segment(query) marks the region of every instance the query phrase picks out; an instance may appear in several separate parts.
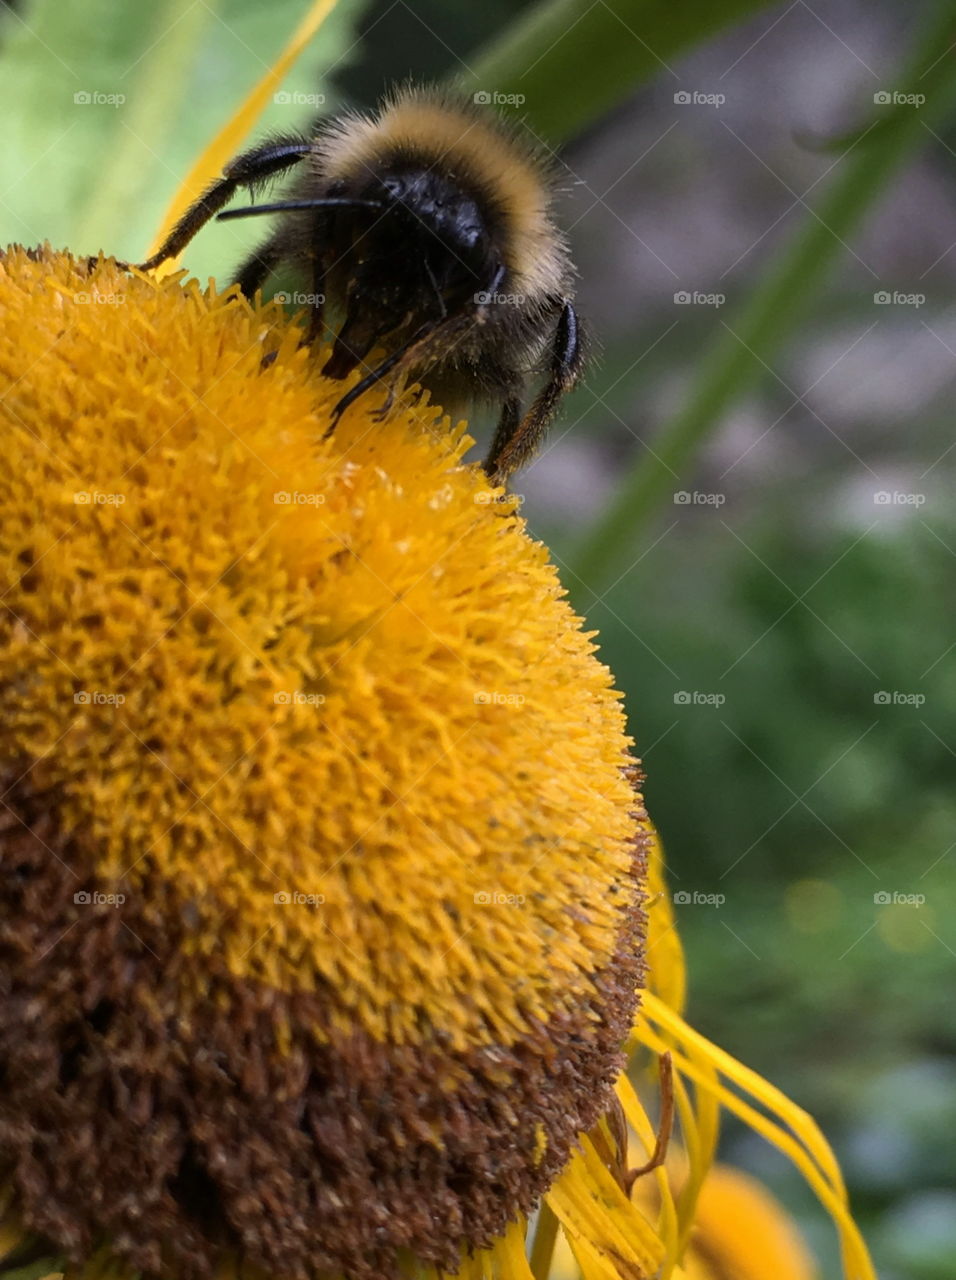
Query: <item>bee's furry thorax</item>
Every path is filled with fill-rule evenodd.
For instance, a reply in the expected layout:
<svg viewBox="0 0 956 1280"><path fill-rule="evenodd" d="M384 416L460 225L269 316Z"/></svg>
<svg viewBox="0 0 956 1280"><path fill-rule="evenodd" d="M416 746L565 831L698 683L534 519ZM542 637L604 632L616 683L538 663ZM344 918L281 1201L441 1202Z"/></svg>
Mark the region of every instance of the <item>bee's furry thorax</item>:
<svg viewBox="0 0 956 1280"><path fill-rule="evenodd" d="M550 208L555 192L555 170L549 155L528 142L528 136L485 107L438 89L407 85L395 90L374 114L348 112L320 123L309 161L313 174L331 182L350 181L394 163L418 163L443 170L474 191L497 222L509 272L509 291L537 298L555 290L556 281L569 287L573 273L565 240L552 221Z"/></svg>

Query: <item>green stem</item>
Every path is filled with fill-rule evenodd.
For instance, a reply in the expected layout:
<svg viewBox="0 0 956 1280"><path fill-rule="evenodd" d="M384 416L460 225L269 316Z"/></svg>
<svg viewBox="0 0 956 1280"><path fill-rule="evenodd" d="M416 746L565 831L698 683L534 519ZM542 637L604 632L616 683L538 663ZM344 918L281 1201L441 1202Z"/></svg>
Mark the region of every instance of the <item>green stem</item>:
<svg viewBox="0 0 956 1280"><path fill-rule="evenodd" d="M741 312L721 328L699 362L685 405L654 443L654 459L643 457L570 560L574 577L594 592L607 585L622 556L668 494L686 487L686 477L704 441L713 433L725 411L767 373L767 366L812 301L830 264L885 189L890 178L921 142L932 140L931 127L948 115L956 98L956 83L950 50L956 35L956 4L949 0L938 7L903 79L903 92L924 95L923 106L900 106L883 126L863 133L853 147L817 209L808 214L794 241L759 283Z"/></svg>

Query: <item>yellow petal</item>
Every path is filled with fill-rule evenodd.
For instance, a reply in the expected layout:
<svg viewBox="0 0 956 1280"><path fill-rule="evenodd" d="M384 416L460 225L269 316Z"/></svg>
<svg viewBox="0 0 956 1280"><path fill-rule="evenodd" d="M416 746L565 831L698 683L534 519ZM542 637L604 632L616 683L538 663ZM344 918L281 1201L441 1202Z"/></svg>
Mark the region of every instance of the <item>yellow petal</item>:
<svg viewBox="0 0 956 1280"><path fill-rule="evenodd" d="M651 993L644 994L643 1015L635 1029L634 1040L659 1053L670 1049L675 1068L789 1157L799 1169L833 1219L840 1239L845 1280L875 1280L875 1273L865 1245L847 1206L847 1196L832 1152L813 1120L769 1083L695 1032ZM764 1115L717 1079L714 1067L774 1113L792 1132ZM649 1025L651 1019L669 1034L666 1040Z"/></svg>
<svg viewBox="0 0 956 1280"><path fill-rule="evenodd" d="M665 1248L665 1257L659 1280L668 1280L680 1256L679 1223L676 1207L666 1167L660 1167L653 1172L661 1205L657 1231ZM655 1148L656 1134L633 1087L625 1075L614 1086L628 1122L638 1136L648 1157Z"/></svg>
<svg viewBox="0 0 956 1280"><path fill-rule="evenodd" d="M564 1228L585 1280L639 1280L656 1275L663 1260L664 1250L655 1230L606 1169L590 1141L584 1137L581 1151L576 1152L546 1198Z"/></svg>
<svg viewBox="0 0 956 1280"><path fill-rule="evenodd" d="M648 848L648 933L647 956L649 969L648 985L669 1007L680 1013L684 1010L686 987L686 973L684 956L665 879L665 864L659 834L649 822L645 828L650 838Z"/></svg>
<svg viewBox="0 0 956 1280"><path fill-rule="evenodd" d="M731 1276L737 1280L814 1280L817 1272L805 1244L791 1221L763 1186L741 1171L725 1166L716 1166L706 1181L698 1203L694 1239L704 1263L703 1273L716 1277Z"/></svg>

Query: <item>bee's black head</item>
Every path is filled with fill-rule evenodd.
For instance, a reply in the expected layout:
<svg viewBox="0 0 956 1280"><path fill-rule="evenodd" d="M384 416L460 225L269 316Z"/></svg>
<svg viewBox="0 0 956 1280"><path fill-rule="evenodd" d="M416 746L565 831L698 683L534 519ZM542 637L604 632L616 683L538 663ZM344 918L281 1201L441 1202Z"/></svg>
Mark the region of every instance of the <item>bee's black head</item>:
<svg viewBox="0 0 956 1280"><path fill-rule="evenodd" d="M473 304L495 274L497 265L492 225L479 201L450 174L410 163L372 175L346 193L370 205L329 210L329 220L340 255L339 292L344 298L346 315L334 352L324 370L331 377L345 377L375 344L396 331L412 330Z"/></svg>
<svg viewBox="0 0 956 1280"><path fill-rule="evenodd" d="M462 188L451 176L428 169L410 168L390 173L377 181L385 208L386 216L393 220L396 230L412 235L424 250L442 248L463 266L483 263L487 248L488 230L486 219L473 196Z"/></svg>

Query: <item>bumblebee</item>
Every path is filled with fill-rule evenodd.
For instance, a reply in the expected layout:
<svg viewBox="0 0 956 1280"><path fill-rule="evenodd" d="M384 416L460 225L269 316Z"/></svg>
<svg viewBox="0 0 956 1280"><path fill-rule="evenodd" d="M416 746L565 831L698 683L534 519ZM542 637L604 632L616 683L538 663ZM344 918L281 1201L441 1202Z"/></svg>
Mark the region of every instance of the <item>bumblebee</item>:
<svg viewBox="0 0 956 1280"><path fill-rule="evenodd" d="M273 230L236 272L235 281L250 300L278 268L290 268L310 286L309 343L316 343L331 321L336 338L322 374L342 380L360 368L364 375L336 404L330 431L348 406L380 382L388 389L381 413L388 413L399 387L413 379L429 389L434 401L452 413L476 402L499 406L499 420L484 467L493 481L502 482L533 456L555 415L562 398L579 380L585 364L585 343L572 301L574 273L566 239L553 221L554 172L546 159L492 109L436 89L408 86L395 90L371 116L349 112L318 122L310 136L279 135L239 155L180 219L160 249L138 268L147 271L178 255L209 220L277 214ZM242 187L254 197L267 181L295 170L287 195L278 201L224 210ZM529 383L539 386L527 408L524 401Z"/></svg>

